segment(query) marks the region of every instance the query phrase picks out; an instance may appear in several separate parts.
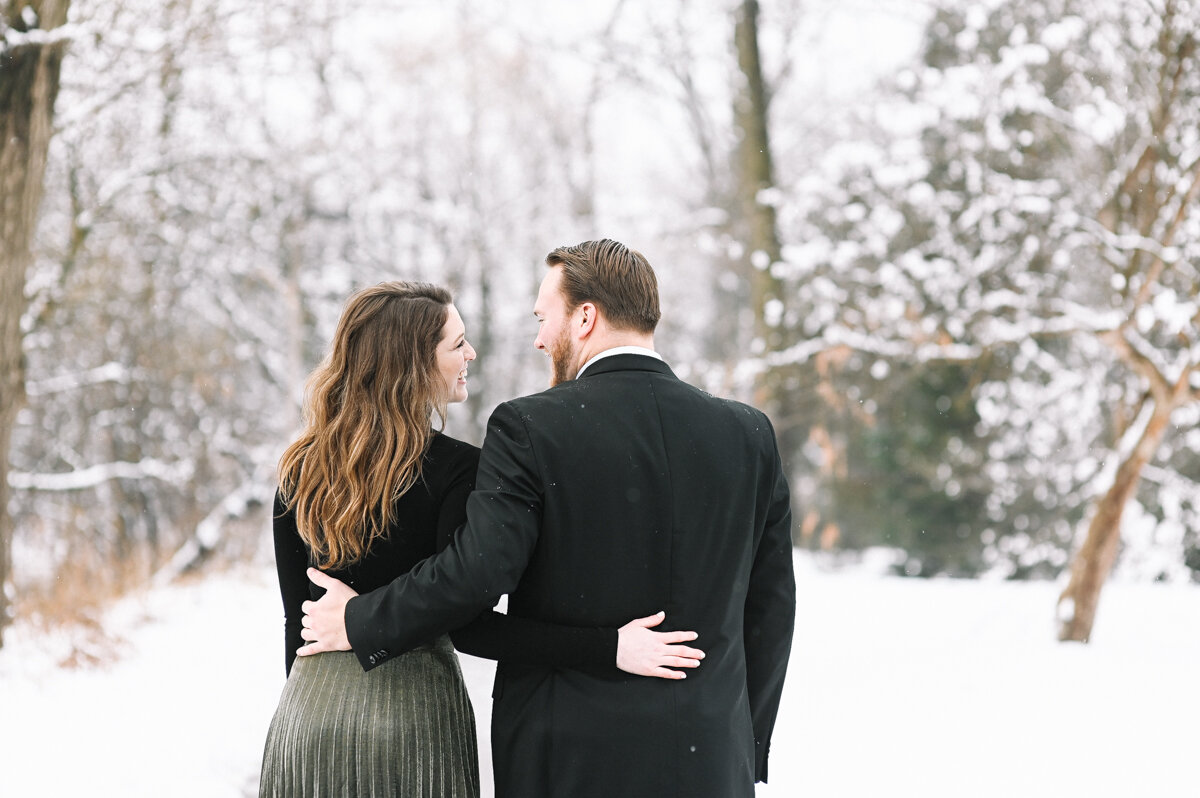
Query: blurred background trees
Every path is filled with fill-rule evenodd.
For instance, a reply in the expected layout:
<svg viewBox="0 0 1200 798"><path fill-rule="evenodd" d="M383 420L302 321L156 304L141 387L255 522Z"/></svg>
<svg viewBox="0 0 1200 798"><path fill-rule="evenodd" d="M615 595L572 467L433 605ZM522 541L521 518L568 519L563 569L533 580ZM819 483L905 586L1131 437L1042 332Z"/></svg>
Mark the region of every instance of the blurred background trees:
<svg viewBox="0 0 1200 798"><path fill-rule="evenodd" d="M1011 576L1057 574L1079 541L1059 607L1062 639L1088 639L1101 587L1118 556L1122 527L1137 529L1137 543L1166 556L1130 556L1149 578L1179 578L1195 547L1196 453L1192 437L1200 394L1200 274L1196 265L1200 179L1200 78L1196 54L1197 17L1195 4L1173 1L1133 5L1038 1L947 5L936 10L926 28L918 66L900 72L867 128L882 148L862 142L835 190L808 218L810 246L825 233L833 258L793 262L828 279L843 313L801 347L796 364L837 344L887 357L871 366L889 383L898 378L897 361L927 365L894 396L919 400L922 387L941 385L934 403L943 417L931 425L908 411L905 432L935 446L903 445L869 430L879 414L849 425L840 441L868 447L846 470L899 456L894 473L906 482L924 473L933 492L918 501L936 520L913 508L900 522L936 545L903 544L906 573L991 570ZM1186 452L1166 480L1153 462L1180 453ZM899 507L885 487L879 507Z"/></svg>
<svg viewBox="0 0 1200 798"><path fill-rule="evenodd" d="M357 286L395 277L438 281L452 287L478 353L469 406L451 411L448 432L476 442L495 403L545 386L546 365L532 345L531 306L550 248L598 236L616 237L645 252L660 274L665 312L657 343L681 376L709 390L760 403L775 422L794 487L797 545L826 552L830 563L871 555L905 575L1064 579L1061 636L1087 639L1102 582L1113 566L1135 579L1188 580L1200 572L1200 74L1196 51L1200 9L1192 0L940 2L789 0L567 4L310 0L249 6L229 0L75 0L60 33L26 1L4 5L0 98L12 97L18 56L49 45L66 52L24 289L3 292L5 351L23 353L24 373L4 364L0 433L10 434L7 515L12 557L3 592L27 618L64 604L78 608L150 579L169 579L205 563L262 555L276 459L298 424L303 379L323 353L344 298ZM10 280L12 207L5 195L3 265ZM12 104L0 107L0 123L14 125Z"/></svg>

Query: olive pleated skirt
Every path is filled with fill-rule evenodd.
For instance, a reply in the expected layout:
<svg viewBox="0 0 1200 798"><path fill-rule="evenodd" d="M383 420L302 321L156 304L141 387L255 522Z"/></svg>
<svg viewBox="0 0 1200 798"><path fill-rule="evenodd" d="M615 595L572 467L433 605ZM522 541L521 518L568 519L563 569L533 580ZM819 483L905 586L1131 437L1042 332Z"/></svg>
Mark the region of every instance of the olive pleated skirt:
<svg viewBox="0 0 1200 798"><path fill-rule="evenodd" d="M259 798L334 798L354 796L377 798L479 798L478 758L474 716L455 653L445 635L432 644L394 658L365 673L352 652L332 652L296 659L268 731L260 777Z"/></svg>

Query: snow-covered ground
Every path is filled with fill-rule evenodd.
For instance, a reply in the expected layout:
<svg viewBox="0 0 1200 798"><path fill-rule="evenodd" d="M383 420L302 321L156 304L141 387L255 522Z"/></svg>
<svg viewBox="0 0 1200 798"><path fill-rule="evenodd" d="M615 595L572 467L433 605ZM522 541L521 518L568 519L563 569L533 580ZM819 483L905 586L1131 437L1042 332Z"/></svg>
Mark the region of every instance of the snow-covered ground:
<svg viewBox="0 0 1200 798"><path fill-rule="evenodd" d="M803 557L797 559L799 583L798 628L788 686L773 748L770 786L760 786L758 796L1055 796L1195 796L1194 761L1200 747L1200 586L1114 584L1106 588L1092 645L1056 644L1051 621L1056 588L1048 584L913 580L820 573ZM272 570L258 567L152 591L125 601L108 614L108 627L122 637L114 664L82 669L58 668L71 642L17 626L0 652L0 790L3 796L253 796L262 741L282 683L281 623ZM487 790L491 794L486 735L491 666L484 661L462 657L479 721Z"/></svg>

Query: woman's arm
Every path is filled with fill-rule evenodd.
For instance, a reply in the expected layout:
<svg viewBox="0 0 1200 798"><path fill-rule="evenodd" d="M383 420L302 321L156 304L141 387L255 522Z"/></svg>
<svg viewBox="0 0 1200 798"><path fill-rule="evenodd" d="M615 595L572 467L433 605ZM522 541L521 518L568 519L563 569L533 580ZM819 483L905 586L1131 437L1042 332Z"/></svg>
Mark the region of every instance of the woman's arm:
<svg viewBox="0 0 1200 798"><path fill-rule="evenodd" d="M285 672L289 674L296 656L296 652L304 643L301 635L302 603L310 598L309 587L306 570L309 564L308 551L297 530L294 512L286 509L277 490L273 506L273 533L276 565L284 611L285 649Z"/></svg>
<svg viewBox="0 0 1200 798"><path fill-rule="evenodd" d="M616 668L639 675L678 679L685 678L685 672L671 669L697 667L704 652L677 644L696 639L695 632L658 633L650 630L665 618L662 614L634 620L619 629L608 627L577 627L512 616L489 609L465 626L451 632L449 636L457 649L474 656L523 664L568 668ZM466 521L466 500L474 486L474 467L476 458L469 458L469 468L457 469L440 505L437 534L438 552L450 544L456 530Z"/></svg>
<svg viewBox="0 0 1200 798"><path fill-rule="evenodd" d="M704 656L703 651L682 645L697 638L696 632L685 631L660 633L651 630L665 619L665 613L632 620L620 629L575 627L510 616L492 610L482 614L468 625L449 633L456 649L475 656L524 664L572 668L616 668L632 674L672 679L686 679L686 672L672 669L698 667Z"/></svg>

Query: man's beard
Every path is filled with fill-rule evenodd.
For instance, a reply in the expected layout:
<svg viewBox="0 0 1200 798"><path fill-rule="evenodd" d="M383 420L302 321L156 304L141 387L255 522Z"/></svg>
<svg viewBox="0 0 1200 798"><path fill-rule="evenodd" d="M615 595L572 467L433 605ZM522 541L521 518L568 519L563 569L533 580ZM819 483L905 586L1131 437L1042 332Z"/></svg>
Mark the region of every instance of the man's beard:
<svg viewBox="0 0 1200 798"><path fill-rule="evenodd" d="M576 353L573 347L568 331L564 330L562 334L552 343L549 349L549 355L551 360L552 370L550 383L551 387L574 379L576 375L575 358Z"/></svg>

